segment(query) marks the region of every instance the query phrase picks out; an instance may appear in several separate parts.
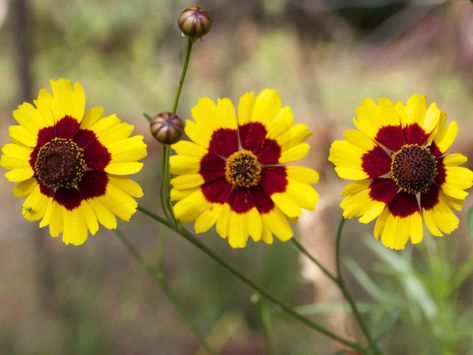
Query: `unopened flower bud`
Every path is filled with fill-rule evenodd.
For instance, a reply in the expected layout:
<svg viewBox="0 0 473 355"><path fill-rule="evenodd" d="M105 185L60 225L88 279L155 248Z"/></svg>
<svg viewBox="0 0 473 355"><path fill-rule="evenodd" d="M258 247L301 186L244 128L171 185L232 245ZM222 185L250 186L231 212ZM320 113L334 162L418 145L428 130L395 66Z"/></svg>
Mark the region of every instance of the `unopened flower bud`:
<svg viewBox="0 0 473 355"><path fill-rule="evenodd" d="M156 140L161 143L166 144L173 144L177 142L181 137L183 133L184 124L182 120L176 115L172 113L168 112L162 112L152 118L150 122L150 129L151 133Z"/></svg>
<svg viewBox="0 0 473 355"><path fill-rule="evenodd" d="M201 8L197 7L192 7L183 11L180 15L178 19L178 24L183 34L187 36L193 40L200 38L209 32L212 23L211 19L206 11Z"/></svg>

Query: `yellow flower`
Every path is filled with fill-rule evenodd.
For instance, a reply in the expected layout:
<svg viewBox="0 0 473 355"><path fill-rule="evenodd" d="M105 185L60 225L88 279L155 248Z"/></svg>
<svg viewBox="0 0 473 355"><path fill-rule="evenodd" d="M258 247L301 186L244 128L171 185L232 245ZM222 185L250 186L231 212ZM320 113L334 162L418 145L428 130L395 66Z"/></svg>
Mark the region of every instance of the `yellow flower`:
<svg viewBox="0 0 473 355"><path fill-rule="evenodd" d="M413 95L408 100L406 105L400 102L393 104L390 99L382 98L376 103L371 99L366 99L356 111L358 118L353 120L358 130L349 130L344 133L345 141L336 141L332 144L329 160L335 165L335 169L340 178L357 181L346 186L342 193L345 197L341 204L345 218L359 217L360 223L368 223L377 218L373 235L387 247L399 250L404 248L409 239L415 245L423 240L423 221L432 235L437 236L450 233L458 227L459 219L451 209L461 210L464 200L468 194L465 190L473 185L473 172L461 165L467 161L466 157L457 153L445 154L458 133L458 125L454 121L446 125L447 115L432 102L427 108L427 100L425 96Z"/></svg>
<svg viewBox="0 0 473 355"><path fill-rule="evenodd" d="M40 90L38 97L34 102L34 106L29 103L23 103L12 113L19 125L9 127L10 136L13 143L2 146L1 166L9 170L5 175L10 182L18 183L13 190L14 197L26 197L22 210L23 216L30 221L40 220L39 226L44 227L48 225L51 236L56 237L62 232L64 244L82 245L88 237L88 231L94 236L100 224L109 229L115 229L117 225L116 216L127 222L136 210L137 204L133 197L143 196L141 186L125 176L140 171L143 164L136 161L146 156L146 147L141 136L129 137L135 127L123 122L114 115L103 117L103 107L94 107L85 113L85 92L79 83L72 84L69 80L61 79L56 81L50 81L52 94L44 89Z"/></svg>
<svg viewBox="0 0 473 355"><path fill-rule="evenodd" d="M172 180L171 198L178 201L174 207L175 217L184 222L195 221L195 233L204 233L216 224L217 233L228 241L233 248L245 248L249 235L255 241L273 242L273 234L282 241L287 241L294 235L288 220L295 221L302 212L301 208L314 210L319 194L309 185L318 182L318 173L306 167L284 165L302 158L309 152L309 145L304 142L311 133L305 124L293 125L294 119L290 107L281 107L281 98L275 90L265 89L256 98L253 93L243 94L238 105L238 114L229 98L219 99L217 103L206 97L201 99L192 110L193 120L186 121L185 132L192 141L181 141L172 146L177 154L171 157L171 173L179 175Z"/></svg>

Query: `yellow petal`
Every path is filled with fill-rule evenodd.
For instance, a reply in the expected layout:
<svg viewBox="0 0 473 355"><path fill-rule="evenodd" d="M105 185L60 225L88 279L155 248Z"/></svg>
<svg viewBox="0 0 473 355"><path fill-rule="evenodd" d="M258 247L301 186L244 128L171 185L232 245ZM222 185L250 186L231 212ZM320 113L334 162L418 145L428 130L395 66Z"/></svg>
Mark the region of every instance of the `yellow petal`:
<svg viewBox="0 0 473 355"><path fill-rule="evenodd" d="M228 235L228 242L232 248L242 248L246 246L248 238L248 229L246 217L246 214L242 214L236 213L232 211L230 215Z"/></svg>
<svg viewBox="0 0 473 355"><path fill-rule="evenodd" d="M35 147L37 138L32 132L28 131L22 126L17 125L19 126L10 126L9 128L9 132L10 136L13 141L17 142L29 147Z"/></svg>
<svg viewBox="0 0 473 355"><path fill-rule="evenodd" d="M204 181L203 177L199 174L187 174L185 175L181 175L176 177L171 180L171 185L175 188L179 190L183 190L187 189L194 188L203 184L205 182Z"/></svg>
<svg viewBox="0 0 473 355"><path fill-rule="evenodd" d="M19 182L30 179L34 174L34 170L30 167L26 167L26 168L15 169L5 173L5 176L9 182Z"/></svg>
<svg viewBox="0 0 473 355"><path fill-rule="evenodd" d="M120 140L107 146L107 150L111 153L112 157L112 163L127 162L131 162L142 159L147 155L146 146L143 141L144 136L137 135L132 137Z"/></svg>
<svg viewBox="0 0 473 355"><path fill-rule="evenodd" d="M201 158L183 155L175 155L170 157L170 174L190 174L197 173L200 169L200 164Z"/></svg>
<svg viewBox="0 0 473 355"><path fill-rule="evenodd" d="M262 217L265 224L275 236L279 238L282 241L286 241L292 238L293 232L291 227L288 221L286 216L283 214L279 208L275 206L269 213L262 214Z"/></svg>
<svg viewBox="0 0 473 355"><path fill-rule="evenodd" d="M445 234L449 234L458 228L459 222L458 218L448 206L445 202L439 199L438 203L431 209L427 210L423 208L423 213L424 219L428 228L433 235L438 236L442 236L444 232Z"/></svg>
<svg viewBox="0 0 473 355"><path fill-rule="evenodd" d="M32 178L28 179L18 183L13 189L13 195L18 198L21 197L28 195L32 192L37 185L37 182L35 178Z"/></svg>
<svg viewBox="0 0 473 355"><path fill-rule="evenodd" d="M42 117L45 122L47 122L47 126L51 126L55 124L59 120L65 116L56 116L56 114L53 110L52 107L54 99L50 93L45 89L41 89L38 94L38 98L33 101L38 111Z"/></svg>
<svg viewBox="0 0 473 355"><path fill-rule="evenodd" d="M58 203L53 200L50 205L49 208L50 208L49 215L49 222L44 225L49 224L49 232L52 237L58 237L60 233L62 233L64 229L64 225L63 212L65 210L63 206L59 205Z"/></svg>
<svg viewBox="0 0 473 355"><path fill-rule="evenodd" d="M420 243L423 239L423 227L422 220L421 216L419 212L417 212L410 216L409 215L410 223L410 228L409 226L411 239L412 244L416 244Z"/></svg>
<svg viewBox="0 0 473 355"><path fill-rule="evenodd" d="M337 140L333 142L330 149L329 160L331 162L335 165L335 170L340 178L351 180L359 180L367 178L368 176L362 167L362 158L366 151L346 141Z"/></svg>
<svg viewBox="0 0 473 355"><path fill-rule="evenodd" d="M98 106L90 109L86 112L80 124L81 129L88 129L90 130L94 124L95 123L101 118L102 118L104 112L104 108L100 106Z"/></svg>
<svg viewBox="0 0 473 355"><path fill-rule="evenodd" d="M298 166L287 166L286 168L286 172L288 177L298 181L304 183L311 185L312 184L316 184L319 180L319 174L314 170L306 167Z"/></svg>
<svg viewBox="0 0 473 355"><path fill-rule="evenodd" d="M268 129L267 138L276 139L289 130L294 122L294 119L292 111L290 107L286 106L281 109L276 115L272 122L269 125Z"/></svg>
<svg viewBox="0 0 473 355"><path fill-rule="evenodd" d="M208 153L207 149L204 148L192 142L186 140L182 140L170 146L172 147L172 148L177 154L190 157L201 158L207 154Z"/></svg>
<svg viewBox="0 0 473 355"><path fill-rule="evenodd" d="M220 116L216 104L213 100L208 97L204 97L199 99L198 104L191 108L191 113L195 123L201 127L210 129L212 131L219 127L220 127Z"/></svg>
<svg viewBox="0 0 473 355"><path fill-rule="evenodd" d="M86 100L84 90L80 83L75 83L73 88L71 81L62 78L56 81L52 80L50 82L54 98L54 105L58 107L57 117L61 118L67 115L74 118L79 122L81 121L84 115Z"/></svg>
<svg viewBox="0 0 473 355"><path fill-rule="evenodd" d="M87 200L88 203L93 210L97 218L99 223L101 224L106 228L111 230L117 228L117 221L115 215L110 211L101 203L99 198L92 198Z"/></svg>
<svg viewBox="0 0 473 355"><path fill-rule="evenodd" d="M427 99L425 95L413 94L407 101L406 109L407 117L405 124L412 124L417 123L420 127L423 124L426 110Z"/></svg>
<svg viewBox="0 0 473 355"><path fill-rule="evenodd" d="M33 221L41 219L44 215L46 211L50 197L46 196L41 193L39 185L37 184L31 193L25 200L23 204L22 213L25 218L29 221Z"/></svg>
<svg viewBox="0 0 473 355"><path fill-rule="evenodd" d="M236 113L232 102L227 97L222 99L218 99L217 103L217 107L219 118L218 123L222 128L226 128L237 129L237 122Z"/></svg>
<svg viewBox="0 0 473 355"><path fill-rule="evenodd" d="M107 209L120 218L125 221L129 221L131 217L136 211L137 206L137 202L131 197L113 185L109 183L107 186L105 195L99 197L100 201Z"/></svg>
<svg viewBox="0 0 473 355"><path fill-rule="evenodd" d="M34 106L29 103L24 103L19 105L17 109L12 112L13 116L17 122L33 135L37 135L37 132L44 127L48 127L48 122L44 120L40 113L36 109Z"/></svg>
<svg viewBox="0 0 473 355"><path fill-rule="evenodd" d="M296 124L288 129L282 134L275 139L281 147L283 151L287 150L304 142L312 133L306 124Z"/></svg>
<svg viewBox="0 0 473 355"><path fill-rule="evenodd" d="M346 196L351 195L363 190L368 189L371 184L373 180L371 179L365 179L363 180L357 181L350 183L346 185L341 193L341 196Z"/></svg>
<svg viewBox="0 0 473 355"><path fill-rule="evenodd" d="M272 89L264 89L256 98L252 115L251 121L260 122L266 126L270 123L281 108L281 99L277 91Z"/></svg>
<svg viewBox="0 0 473 355"><path fill-rule="evenodd" d="M284 213L289 217L297 217L301 215L302 211L300 207L294 202L290 199L288 195L284 192L285 193L275 193L271 195L271 199L281 210Z"/></svg>
<svg viewBox="0 0 473 355"><path fill-rule="evenodd" d="M377 144L370 138L365 134L364 133L357 130L346 130L343 135L347 142L354 146L355 146L360 149L364 152L367 152L373 149Z"/></svg>
<svg viewBox="0 0 473 355"><path fill-rule="evenodd" d="M310 149L310 147L307 143L303 143L295 146L283 152L282 153L279 159L279 163L286 163L294 161L301 159L307 155Z"/></svg>
<svg viewBox="0 0 473 355"><path fill-rule="evenodd" d="M267 225L264 219L263 220L263 226L261 240L267 244L272 244L273 242L273 235L270 229Z"/></svg>
<svg viewBox="0 0 473 355"><path fill-rule="evenodd" d="M299 206L305 209L311 210L315 210L316 204L319 198L318 193L311 186L293 179L289 178L287 179L288 183L286 189L286 193L290 199L296 203ZM290 217L296 217L295 215Z"/></svg>
<svg viewBox="0 0 473 355"><path fill-rule="evenodd" d="M64 228L62 240L66 244L78 245L82 245L86 241L88 234L87 225L82 214L78 208L71 210L63 209Z"/></svg>
<svg viewBox="0 0 473 355"><path fill-rule="evenodd" d="M349 195L341 202L340 206L344 209L343 215L345 218L349 218L360 217L359 221L366 224L369 223L380 215L383 211L386 206L383 202L372 200L370 197L370 192L369 188L366 188Z"/></svg>
<svg viewBox="0 0 473 355"><path fill-rule="evenodd" d="M254 105L255 101L255 97L253 92L250 92L245 94L240 98L238 106L238 121L239 125L243 125L249 122L251 119L253 112Z"/></svg>
<svg viewBox="0 0 473 355"><path fill-rule="evenodd" d="M422 127L426 133L430 133L437 129L438 124L442 113L435 103L431 103L426 111L422 126Z"/></svg>
<svg viewBox="0 0 473 355"><path fill-rule="evenodd" d="M177 202L174 206L174 211L175 217L179 220L183 222L189 222L196 219L203 211L210 207L210 203L206 200L202 193L200 189L187 196L183 199Z"/></svg>
<svg viewBox="0 0 473 355"><path fill-rule="evenodd" d="M452 166L446 166L446 183L450 185L454 186L462 190L467 189L473 186L473 172L469 169L464 167ZM455 197L457 196L452 196Z"/></svg>
<svg viewBox="0 0 473 355"><path fill-rule="evenodd" d="M143 196L143 191L140 185L134 181L126 177L109 175L108 178L110 183L111 183L127 194L133 197L139 198Z"/></svg>
<svg viewBox="0 0 473 355"><path fill-rule="evenodd" d="M231 209L227 203L224 203L222 207L220 216L217 220L216 229L217 233L223 238L226 238L228 235L230 220Z"/></svg>
<svg viewBox="0 0 473 355"><path fill-rule="evenodd" d="M79 207L79 209L86 223L88 229L91 234L91 235L95 235L99 228L97 218L94 211L87 201L88 200L84 200Z"/></svg>
<svg viewBox="0 0 473 355"><path fill-rule="evenodd" d="M197 234L203 233L208 231L216 222L218 218L220 218L221 211L222 209L222 205L213 203L197 217L195 222L194 229Z"/></svg>
<svg viewBox="0 0 473 355"><path fill-rule="evenodd" d="M138 172L142 169L143 165L143 163L139 162L121 162L119 163L110 163L105 169L106 172L110 174L121 175L127 175L134 174Z"/></svg>
<svg viewBox="0 0 473 355"><path fill-rule="evenodd" d="M187 120L185 126L185 133L191 140L199 145L204 148L207 148L213 133L213 131L207 127L198 124L192 121Z"/></svg>
<svg viewBox="0 0 473 355"><path fill-rule="evenodd" d="M446 155L443 160L444 164L447 166L456 166L461 165L467 162L468 160L469 159L465 156L461 154L457 153L453 153L453 154Z"/></svg>
<svg viewBox="0 0 473 355"><path fill-rule="evenodd" d="M434 139L435 142L439 149L442 153L445 153L454 141L459 130L458 124L454 121L453 121L446 127L439 127L439 129Z"/></svg>
<svg viewBox="0 0 473 355"><path fill-rule="evenodd" d="M198 188L193 188L189 189L179 190L175 188L172 188L170 193L170 197L172 201L175 201L180 200L184 198L194 192L200 189L200 187L196 187Z"/></svg>
<svg viewBox="0 0 473 355"><path fill-rule="evenodd" d="M263 228L263 224L262 219L257 209L253 208L248 212L247 216L248 226L248 232L251 237L254 241L258 241L261 240L262 236Z"/></svg>

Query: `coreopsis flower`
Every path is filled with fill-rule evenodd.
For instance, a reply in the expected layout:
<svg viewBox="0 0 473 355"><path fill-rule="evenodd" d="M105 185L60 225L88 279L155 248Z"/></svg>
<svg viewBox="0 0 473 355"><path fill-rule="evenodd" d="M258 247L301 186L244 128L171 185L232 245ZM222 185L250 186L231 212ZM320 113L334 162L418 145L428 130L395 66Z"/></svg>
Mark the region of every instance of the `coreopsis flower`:
<svg viewBox="0 0 473 355"><path fill-rule="evenodd" d="M79 245L84 243L88 236L88 232L95 236L100 224L109 229L114 229L117 225L116 216L127 222L137 209L137 203L133 197L141 197L143 193L140 185L125 176L140 171L143 164L137 160L146 157L146 146L143 141L143 137L137 135L130 137L134 127L122 121L114 115L103 117L103 107L94 107L86 112L85 107L86 102L84 90L79 83L72 84L68 79L50 80L52 94L45 89L40 90L34 104L22 103L12 114L19 124L8 128L13 143L3 145L0 165L9 170L5 175L10 182L19 183L12 189L15 197L26 197L22 210L23 216L30 221L40 220L39 227L49 226L51 236L56 237L62 233L62 239L65 244Z"/></svg>
<svg viewBox="0 0 473 355"><path fill-rule="evenodd" d="M432 235L439 236L450 233L458 227L459 219L452 210L460 210L468 193L464 191L473 185L473 172L461 165L467 161L466 157L458 153L446 154L458 132L458 124L453 121L447 125L447 115L432 102L427 108L426 96L414 95L408 99L407 104L399 103L393 104L390 99L382 98L376 103L371 99L366 99L356 111L358 117L353 121L358 130L349 130L344 133L345 141L335 141L332 145L329 159L335 166L335 170L340 178L357 181L346 186L342 193L345 197L341 204L345 218L359 217L359 222L368 223L377 218L373 235L387 247L398 250L403 249L409 240L415 245L423 240L423 221Z"/></svg>
<svg viewBox="0 0 473 355"><path fill-rule="evenodd" d="M285 165L304 157L309 152L309 145L304 142L311 133L305 124L293 125L294 119L290 107L282 107L279 94L275 90L265 89L256 98L253 93L243 94L238 105L238 114L229 98L219 99L216 103L209 98L202 98L192 110L193 119L186 122L185 131L191 141L182 140L171 147L178 153L170 159L171 172L180 175L172 179L171 199L178 200L174 207L175 217L184 222L195 221L195 233L203 233L216 224L216 231L222 238L227 238L230 245L235 248L245 247L249 236L254 240L272 244L274 235L282 241L287 241L294 235L289 220L295 221L302 212L302 208L311 210L315 209L318 194L310 185L319 181L317 172L306 167Z"/></svg>

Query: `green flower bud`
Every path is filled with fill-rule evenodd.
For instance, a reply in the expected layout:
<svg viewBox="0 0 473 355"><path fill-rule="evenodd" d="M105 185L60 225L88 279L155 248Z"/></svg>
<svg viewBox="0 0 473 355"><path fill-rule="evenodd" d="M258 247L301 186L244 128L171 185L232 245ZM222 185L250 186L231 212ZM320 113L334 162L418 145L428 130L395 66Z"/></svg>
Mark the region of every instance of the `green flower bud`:
<svg viewBox="0 0 473 355"><path fill-rule="evenodd" d="M184 125L183 121L176 115L172 113L168 112L162 112L152 118L150 122L150 129L151 133L155 139L159 142L163 144L173 144L179 141L183 133Z"/></svg>
<svg viewBox="0 0 473 355"><path fill-rule="evenodd" d="M178 23L179 27L183 33L185 35L193 40L200 38L209 32L212 23L211 19L206 11L201 8L197 7L192 7L183 11L180 15L178 19Z"/></svg>

